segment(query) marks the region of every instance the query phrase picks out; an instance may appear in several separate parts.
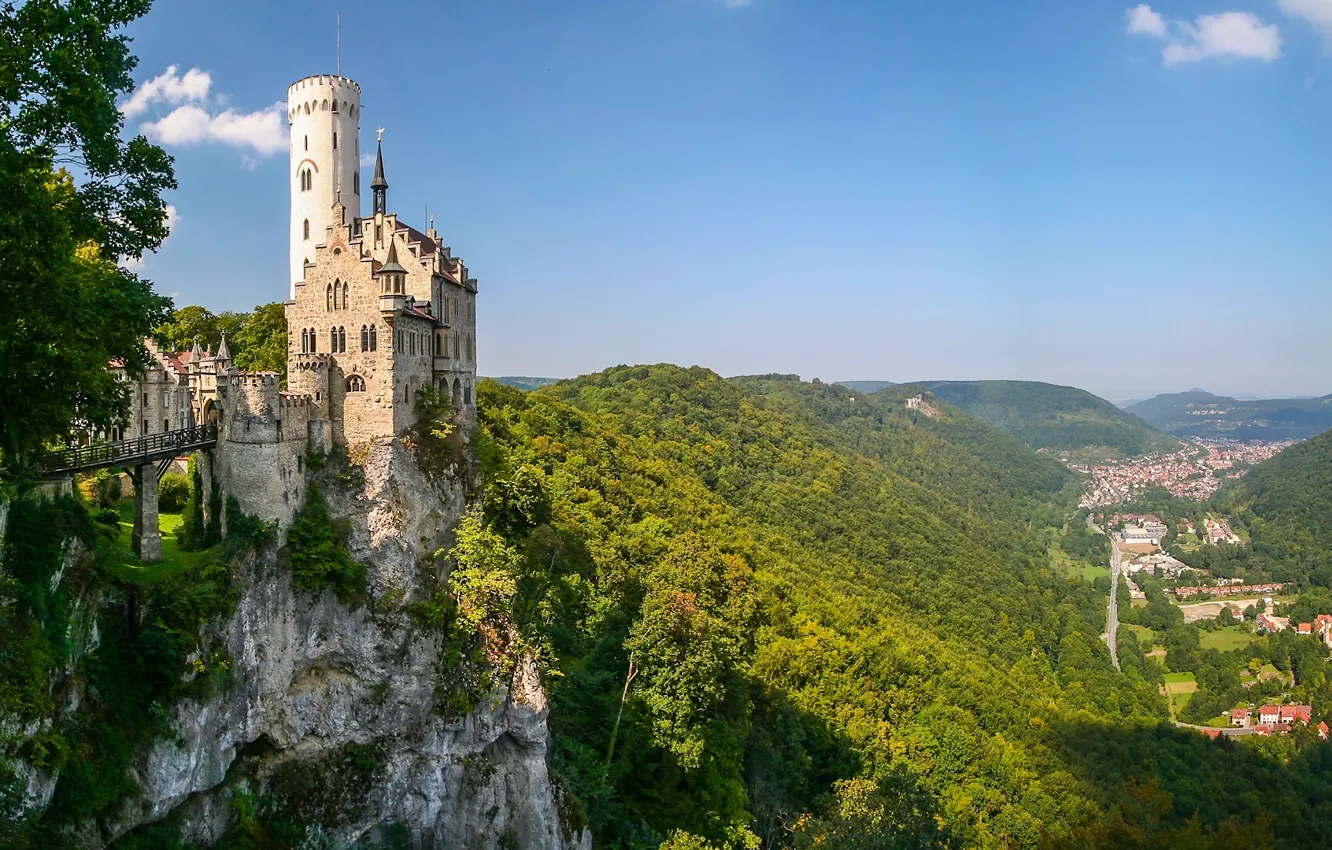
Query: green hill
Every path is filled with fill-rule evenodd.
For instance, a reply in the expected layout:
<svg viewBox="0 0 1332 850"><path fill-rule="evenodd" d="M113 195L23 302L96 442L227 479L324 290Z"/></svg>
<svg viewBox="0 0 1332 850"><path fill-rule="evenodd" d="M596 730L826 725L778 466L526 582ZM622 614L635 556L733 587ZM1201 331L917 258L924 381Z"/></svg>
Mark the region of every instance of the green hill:
<svg viewBox="0 0 1332 850"><path fill-rule="evenodd" d="M1135 456L1154 451L1172 451L1176 443L1133 414L1121 410L1111 403L1083 390L1039 382L1013 381L926 381L913 384L928 390L938 399L953 405L1018 438L1034 449L1072 450L1103 446L1123 456Z"/></svg>
<svg viewBox="0 0 1332 850"><path fill-rule="evenodd" d="M1147 664L1133 642L1122 643L1123 675L1112 670L1102 641L1105 595L1050 563L1044 517L1064 515L1066 470L947 405L926 411L907 407L905 391L867 397L843 387L772 376L723 379L703 368L619 367L526 394L488 381L479 387L479 455L486 519L518 573L518 639L548 665L552 766L572 813L591 824L602 847L745 848L750 827L774 847L1122 847L1115 823L1153 821L1156 846L1167 846L1192 816L1198 846L1218 823L1234 838L1269 828L1249 826L1275 798L1289 811L1269 827L1288 847L1314 840L1323 785L1300 755L1288 764L1255 748L1222 747L1168 725L1158 667Z"/></svg>
<svg viewBox="0 0 1332 850"><path fill-rule="evenodd" d="M1309 399L1240 400L1196 390L1184 393L1163 394L1125 408L1163 432L1179 436L1225 437L1240 440L1262 439L1267 440L1304 439L1332 427L1332 395Z"/></svg>
<svg viewBox="0 0 1332 850"><path fill-rule="evenodd" d="M892 387L897 386L897 384L893 382L878 380L869 380L865 381L839 381L838 384L861 393L870 394Z"/></svg>
<svg viewBox="0 0 1332 850"><path fill-rule="evenodd" d="M561 379L555 378L534 377L526 376L503 376L489 379L504 385L527 391L536 389L554 384Z"/></svg>
<svg viewBox="0 0 1332 850"><path fill-rule="evenodd" d="M1332 429L1313 438L1297 444L1255 467L1244 477L1218 494L1218 502L1248 528L1254 556L1267 561L1276 577L1283 580L1308 580L1332 588Z"/></svg>

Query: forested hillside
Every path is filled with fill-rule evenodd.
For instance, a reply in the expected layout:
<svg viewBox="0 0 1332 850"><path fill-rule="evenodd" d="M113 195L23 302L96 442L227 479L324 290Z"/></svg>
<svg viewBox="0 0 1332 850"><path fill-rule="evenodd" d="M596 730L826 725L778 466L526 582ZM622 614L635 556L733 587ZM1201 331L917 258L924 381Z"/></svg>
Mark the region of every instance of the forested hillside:
<svg viewBox="0 0 1332 850"><path fill-rule="evenodd" d="M1307 580L1326 587L1332 587L1332 429L1295 445L1254 467L1245 477L1218 493L1217 502L1248 529L1251 539L1252 557L1263 563L1281 580Z"/></svg>
<svg viewBox="0 0 1332 850"><path fill-rule="evenodd" d="M1134 456L1160 450L1171 451L1176 443L1133 414L1121 410L1108 401L1077 388L1025 381L925 381L911 385L926 388L937 398L955 406L1014 436L1036 449L1077 450L1092 447L1103 447L1123 456Z"/></svg>
<svg viewBox="0 0 1332 850"><path fill-rule="evenodd" d="M526 394L491 382L482 385L477 449L486 475L485 516L518 573L517 622L524 641L549 665L555 764L572 808L591 823L601 847L650 847L671 836L671 847L747 847L749 828L772 846L848 848L903 846L1170 846L1191 830L1195 846L1229 846L1273 831L1284 847L1327 839L1332 812L1312 766L1323 751L1302 752L1289 765L1249 748L1224 746L1169 727L1157 669L1126 643L1123 675L1112 670L1101 640L1105 596L1051 568L1041 528L1059 519L1066 471L954 409L927 417L888 393L868 398L845 388L774 376L725 381L707 370L658 366L615 369Z"/></svg>
<svg viewBox="0 0 1332 850"><path fill-rule="evenodd" d="M1309 399L1273 399L1244 401L1196 390L1184 393L1163 394L1127 407L1127 411L1138 416L1160 430L1180 436L1226 437L1241 440L1261 439L1268 440L1301 439L1312 436L1332 427L1332 395Z"/></svg>

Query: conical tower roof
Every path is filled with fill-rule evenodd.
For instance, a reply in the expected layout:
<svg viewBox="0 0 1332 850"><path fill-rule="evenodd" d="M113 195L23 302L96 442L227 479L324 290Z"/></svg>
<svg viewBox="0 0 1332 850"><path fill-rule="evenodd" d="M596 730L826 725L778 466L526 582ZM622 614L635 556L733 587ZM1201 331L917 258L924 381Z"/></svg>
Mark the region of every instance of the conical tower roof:
<svg viewBox="0 0 1332 850"><path fill-rule="evenodd" d="M226 340L225 334L223 332L215 358L219 360L229 360L231 359Z"/></svg>
<svg viewBox="0 0 1332 850"><path fill-rule="evenodd" d="M382 141L377 143L377 150L374 176L370 184L371 190L384 189L388 189L388 184L384 173L382 153Z"/></svg>
<svg viewBox="0 0 1332 850"><path fill-rule="evenodd" d="M379 270L380 274L391 273L398 273L405 274L407 270L398 263L395 241L391 241L388 256L386 262Z"/></svg>

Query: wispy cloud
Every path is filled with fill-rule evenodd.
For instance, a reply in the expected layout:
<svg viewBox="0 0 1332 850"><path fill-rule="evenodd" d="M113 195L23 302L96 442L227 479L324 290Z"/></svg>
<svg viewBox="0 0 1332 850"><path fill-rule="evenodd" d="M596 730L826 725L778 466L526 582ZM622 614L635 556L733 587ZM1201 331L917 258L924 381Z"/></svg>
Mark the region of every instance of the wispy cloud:
<svg viewBox="0 0 1332 850"><path fill-rule="evenodd" d="M280 103L248 113L222 107L225 98L211 95L212 79L209 73L194 67L180 75L178 66L172 65L162 74L141 84L119 108L127 118L138 117L160 103L175 107L163 117L141 124L141 131L152 140L168 146L186 146L203 142L218 143L247 151L245 161L252 163L255 156L267 156L284 150L289 142L284 122L284 105Z"/></svg>
<svg viewBox="0 0 1332 850"><path fill-rule="evenodd" d="M750 6L755 0L723 0L724 5L728 8L738 8Z"/></svg>
<svg viewBox="0 0 1332 850"><path fill-rule="evenodd" d="M156 103L180 104L187 102L200 102L206 100L211 87L211 75L196 68L189 69L183 76L178 73L178 66L172 64L159 76L140 84L126 101L120 104L120 111L127 118L138 117Z"/></svg>
<svg viewBox="0 0 1332 850"><path fill-rule="evenodd" d="M1215 58L1253 59L1271 63L1282 56L1282 39L1277 24L1268 24L1252 13L1233 11L1202 15L1193 22L1175 21L1173 27L1147 4L1140 4L1127 11L1127 29L1130 34L1146 36L1169 41L1161 52L1164 65L1170 67ZM1332 0L1282 0L1283 3L1302 3L1326 5L1332 12Z"/></svg>
<svg viewBox="0 0 1332 850"><path fill-rule="evenodd" d="M1133 34L1146 35L1164 38L1167 33L1166 23L1163 17L1146 4L1140 4L1127 11L1128 27L1128 33Z"/></svg>
<svg viewBox="0 0 1332 850"><path fill-rule="evenodd" d="M1332 45L1332 0L1279 0L1279 5L1283 12L1290 16L1304 19L1322 33L1325 39Z"/></svg>

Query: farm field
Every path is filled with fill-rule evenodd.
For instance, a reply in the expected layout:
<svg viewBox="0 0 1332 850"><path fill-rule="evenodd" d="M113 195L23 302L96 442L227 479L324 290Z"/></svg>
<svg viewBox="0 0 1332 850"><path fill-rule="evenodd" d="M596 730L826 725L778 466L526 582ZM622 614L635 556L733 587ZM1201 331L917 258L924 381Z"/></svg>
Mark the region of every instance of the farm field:
<svg viewBox="0 0 1332 850"><path fill-rule="evenodd" d="M1194 675L1191 671L1182 673L1165 673L1165 690L1170 700L1170 709L1172 718L1176 716L1191 699L1198 688Z"/></svg>

